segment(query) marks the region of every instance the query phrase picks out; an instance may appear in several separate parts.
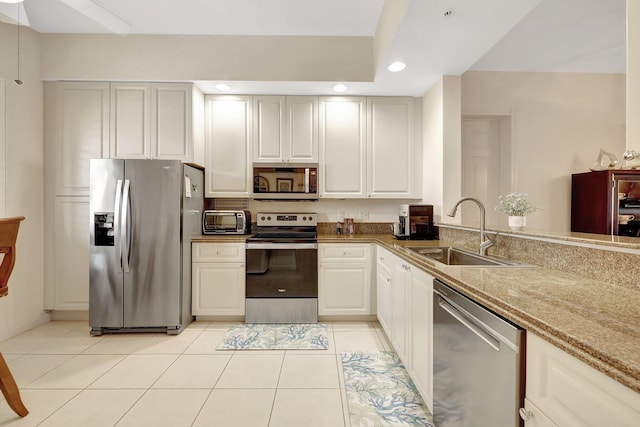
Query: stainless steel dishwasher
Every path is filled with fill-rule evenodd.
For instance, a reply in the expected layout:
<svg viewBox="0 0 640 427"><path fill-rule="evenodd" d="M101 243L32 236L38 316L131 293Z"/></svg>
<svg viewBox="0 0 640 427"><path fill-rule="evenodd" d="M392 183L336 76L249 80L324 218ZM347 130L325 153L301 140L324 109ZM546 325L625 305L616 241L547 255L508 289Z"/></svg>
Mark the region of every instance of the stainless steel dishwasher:
<svg viewBox="0 0 640 427"><path fill-rule="evenodd" d="M522 329L464 296L439 280L434 280L433 370L433 412L435 427L510 427L523 425L518 413L523 404L524 392L524 375L525 335Z"/></svg>

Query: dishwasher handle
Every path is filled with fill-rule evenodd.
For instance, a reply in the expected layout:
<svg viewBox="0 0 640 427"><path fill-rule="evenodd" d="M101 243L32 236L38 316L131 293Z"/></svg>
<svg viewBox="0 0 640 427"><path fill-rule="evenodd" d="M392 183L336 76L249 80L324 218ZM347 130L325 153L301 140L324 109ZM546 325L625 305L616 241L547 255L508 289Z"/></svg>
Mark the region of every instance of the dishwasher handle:
<svg viewBox="0 0 640 427"><path fill-rule="evenodd" d="M439 298L439 307L444 310L490 346L496 351L500 351L500 341L493 337L482 328L471 322L466 315L458 310L441 297Z"/></svg>

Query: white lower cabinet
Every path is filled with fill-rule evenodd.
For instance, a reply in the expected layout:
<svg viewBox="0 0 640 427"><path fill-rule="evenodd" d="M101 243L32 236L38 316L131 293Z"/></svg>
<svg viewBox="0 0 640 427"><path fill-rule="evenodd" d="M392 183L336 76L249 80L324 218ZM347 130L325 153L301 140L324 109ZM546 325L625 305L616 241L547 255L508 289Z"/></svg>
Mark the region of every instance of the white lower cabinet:
<svg viewBox="0 0 640 427"><path fill-rule="evenodd" d="M318 315L372 315L371 290L372 277L371 260L371 244L319 244L318 269Z"/></svg>
<svg viewBox="0 0 640 427"><path fill-rule="evenodd" d="M525 398L525 402L524 411L525 416L520 415L525 421L525 427L558 427L558 425L554 423L538 408L529 400ZM521 409L521 414L523 413Z"/></svg>
<svg viewBox="0 0 640 427"><path fill-rule="evenodd" d="M386 250L378 246L376 257L376 279L377 301L377 318L388 337L391 337L392 315L393 310L392 303L392 260L394 256Z"/></svg>
<svg viewBox="0 0 640 427"><path fill-rule="evenodd" d="M586 364L533 334L527 333L526 400L534 407L525 423L525 427L554 426L585 426L589 427L604 426L629 427L639 425L640 415L640 395ZM535 409L543 413L543 417L537 416Z"/></svg>
<svg viewBox="0 0 640 427"><path fill-rule="evenodd" d="M45 308L57 310L88 310L89 290L89 197L55 197L54 258L54 268L53 283L48 285L53 286L53 306L45 302Z"/></svg>
<svg viewBox="0 0 640 427"><path fill-rule="evenodd" d="M378 319L428 407L432 410L432 368L433 364L432 345L432 330L433 326L432 307L433 277L388 251L378 245L377 250L376 263Z"/></svg>
<svg viewBox="0 0 640 427"><path fill-rule="evenodd" d="M409 367L409 338L410 328L409 317L410 313L409 306L410 274L410 265L399 258L393 263L392 278L392 290L391 294L392 300L392 304L391 339L398 355L408 369Z"/></svg>
<svg viewBox="0 0 640 427"><path fill-rule="evenodd" d="M433 277L417 268L411 267L411 280L409 301L410 307L410 332L409 336L410 362L409 372L417 388L423 397L428 407L433 410L433 394L432 390L433 370L433 352L432 345L433 323L433 311L432 307L433 297Z"/></svg>
<svg viewBox="0 0 640 427"><path fill-rule="evenodd" d="M229 316L245 315L245 246L241 243L192 243L192 315Z"/></svg>

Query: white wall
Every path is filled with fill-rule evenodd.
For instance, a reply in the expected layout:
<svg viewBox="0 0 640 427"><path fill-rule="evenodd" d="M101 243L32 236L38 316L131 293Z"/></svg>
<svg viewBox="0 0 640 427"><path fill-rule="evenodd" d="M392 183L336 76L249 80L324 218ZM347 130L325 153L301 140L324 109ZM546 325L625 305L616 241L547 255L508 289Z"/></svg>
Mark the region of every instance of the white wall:
<svg viewBox="0 0 640 427"><path fill-rule="evenodd" d="M627 117L626 148L635 150L640 152L640 110L640 2L632 0L627 0L627 65L626 75L627 93ZM635 160L634 164L640 164L640 161Z"/></svg>
<svg viewBox="0 0 640 427"><path fill-rule="evenodd" d="M267 36L172 36L132 35L125 37L112 35L42 34L42 80L106 80L179 81L208 80L299 81L372 81L374 77L373 60L373 37L301 37Z"/></svg>
<svg viewBox="0 0 640 427"><path fill-rule="evenodd" d="M23 85L13 83L17 76L17 26L0 23L0 74L6 79L6 203L5 216L26 216L25 220L21 223L16 246L16 262L9 283L9 296L0 299L0 341L46 321L49 317L43 311L43 113L42 84L40 78L40 48L39 35L27 28L20 28L20 75Z"/></svg>
<svg viewBox="0 0 640 427"><path fill-rule="evenodd" d="M616 155L621 163L625 145L625 74L477 72L467 72L462 77L462 115L492 115L497 111L511 111L512 127L512 155L513 179L511 191L528 193L532 202L545 209L527 216L527 228L557 231L570 231L570 219L571 173L589 172L601 148Z"/></svg>
<svg viewBox="0 0 640 427"><path fill-rule="evenodd" d="M427 93L423 98L423 142L424 146L423 157L423 203L434 204L434 218L436 222L457 222L446 216L446 211L461 197L461 119L460 88L461 80L459 76L443 76Z"/></svg>

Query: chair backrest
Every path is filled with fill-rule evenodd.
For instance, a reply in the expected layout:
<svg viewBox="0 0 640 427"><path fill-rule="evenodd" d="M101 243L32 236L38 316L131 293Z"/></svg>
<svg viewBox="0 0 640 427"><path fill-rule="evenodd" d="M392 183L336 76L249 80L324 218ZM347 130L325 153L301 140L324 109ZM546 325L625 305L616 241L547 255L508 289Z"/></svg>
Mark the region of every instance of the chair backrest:
<svg viewBox="0 0 640 427"><path fill-rule="evenodd" d="M0 297L8 295L8 281L15 263L15 248L20 222L26 218L24 217L14 217L8 218L0 219L0 253L4 253L4 257L0 266Z"/></svg>

